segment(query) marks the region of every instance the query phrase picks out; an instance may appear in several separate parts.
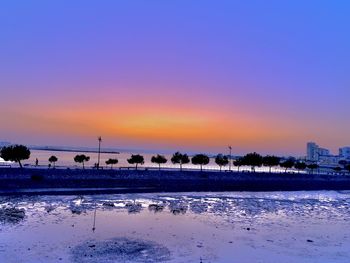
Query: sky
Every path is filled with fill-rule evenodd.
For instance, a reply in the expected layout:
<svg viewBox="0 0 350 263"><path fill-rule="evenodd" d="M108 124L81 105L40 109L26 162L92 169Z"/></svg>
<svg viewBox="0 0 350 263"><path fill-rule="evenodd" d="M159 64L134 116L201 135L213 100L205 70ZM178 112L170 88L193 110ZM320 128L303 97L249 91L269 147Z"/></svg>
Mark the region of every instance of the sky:
<svg viewBox="0 0 350 263"><path fill-rule="evenodd" d="M0 2L0 140L35 145L96 146L98 136L102 136L105 147L214 152L226 152L228 145L232 145L234 154L250 152L303 155L308 141L315 141L335 152L339 146L350 145L350 33L350 1L297 0L275 1L270 0L228 1L187 0L165 1L133 1L47 0L21 1L12 0Z"/></svg>

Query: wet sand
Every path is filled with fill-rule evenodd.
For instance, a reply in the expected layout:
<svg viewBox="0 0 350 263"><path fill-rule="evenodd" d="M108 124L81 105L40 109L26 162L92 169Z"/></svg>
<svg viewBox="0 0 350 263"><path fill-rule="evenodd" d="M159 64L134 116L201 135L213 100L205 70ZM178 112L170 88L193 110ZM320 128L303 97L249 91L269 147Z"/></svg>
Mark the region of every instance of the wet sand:
<svg viewBox="0 0 350 263"><path fill-rule="evenodd" d="M350 196L349 192L320 191L316 192L214 193L182 193L105 195L83 196L36 196L0 197L0 209L14 207L25 210L25 217L18 221L0 221L0 262L9 263L38 263L65 262L69 263L88 262L164 262L177 263L198 262L239 263L273 263L277 262L290 263L346 263L349 259L350 236L347 230L350 226Z"/></svg>

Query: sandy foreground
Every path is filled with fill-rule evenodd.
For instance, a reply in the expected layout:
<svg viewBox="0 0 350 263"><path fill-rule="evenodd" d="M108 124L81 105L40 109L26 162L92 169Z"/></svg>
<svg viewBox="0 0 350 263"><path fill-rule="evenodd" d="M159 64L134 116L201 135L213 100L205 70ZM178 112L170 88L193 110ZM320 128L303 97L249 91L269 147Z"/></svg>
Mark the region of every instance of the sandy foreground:
<svg viewBox="0 0 350 263"><path fill-rule="evenodd" d="M214 193L180 193L96 195L90 196L60 196L0 197L0 262L8 263L35 262L162 262L235 262L239 263L270 262L326 262L349 262L350 254L350 192L316 191L314 192L272 192L252 193L248 192Z"/></svg>

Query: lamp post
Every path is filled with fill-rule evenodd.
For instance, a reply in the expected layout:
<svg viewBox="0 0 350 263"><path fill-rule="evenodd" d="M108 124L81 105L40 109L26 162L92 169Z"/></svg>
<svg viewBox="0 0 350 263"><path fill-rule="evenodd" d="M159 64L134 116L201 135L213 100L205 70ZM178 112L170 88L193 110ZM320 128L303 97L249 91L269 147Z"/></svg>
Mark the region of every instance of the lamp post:
<svg viewBox="0 0 350 263"><path fill-rule="evenodd" d="M229 150L229 170L231 173L231 164L232 160L231 156L232 152L232 147L230 146L228 146Z"/></svg>
<svg viewBox="0 0 350 263"><path fill-rule="evenodd" d="M101 144L102 140L101 136L99 137L98 138L99 145L98 152L98 158L97 169L99 169L100 165L100 158Z"/></svg>

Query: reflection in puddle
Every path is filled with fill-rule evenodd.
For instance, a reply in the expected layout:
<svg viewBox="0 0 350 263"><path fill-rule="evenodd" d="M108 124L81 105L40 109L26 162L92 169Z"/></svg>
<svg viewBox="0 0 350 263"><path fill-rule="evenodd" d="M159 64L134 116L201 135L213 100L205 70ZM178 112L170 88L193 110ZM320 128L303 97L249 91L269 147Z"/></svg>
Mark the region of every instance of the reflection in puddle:
<svg viewBox="0 0 350 263"><path fill-rule="evenodd" d="M313 262L308 259L316 258L318 262L346 262L349 257L350 235L343 229L350 229L350 192L314 192L236 193L140 194L76 196L42 196L0 197L0 262L107 262L201 262L232 262L233 257L239 262Z"/></svg>

